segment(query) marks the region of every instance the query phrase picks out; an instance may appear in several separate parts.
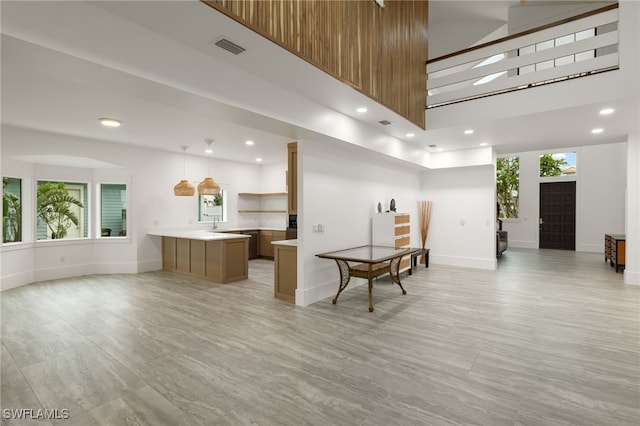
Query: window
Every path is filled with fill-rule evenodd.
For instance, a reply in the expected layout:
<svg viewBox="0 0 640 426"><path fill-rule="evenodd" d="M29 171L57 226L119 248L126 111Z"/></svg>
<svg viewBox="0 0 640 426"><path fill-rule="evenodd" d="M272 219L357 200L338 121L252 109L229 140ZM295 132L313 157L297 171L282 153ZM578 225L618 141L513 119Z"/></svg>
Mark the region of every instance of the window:
<svg viewBox="0 0 640 426"><path fill-rule="evenodd" d="M21 179L8 177L3 177L3 242L5 243L22 241L22 202Z"/></svg>
<svg viewBox="0 0 640 426"><path fill-rule="evenodd" d="M223 189L218 195L199 195L199 212L198 221L203 222L224 222L227 220L226 207L225 203L226 201L226 195Z"/></svg>
<svg viewBox="0 0 640 426"><path fill-rule="evenodd" d="M127 224L127 193L126 184L100 184L100 204L101 214L100 219L101 233L101 237L121 237L126 236Z"/></svg>
<svg viewBox="0 0 640 426"><path fill-rule="evenodd" d="M577 171L576 160L576 152L566 152L564 153L552 153L540 155L539 172L540 170L539 176L544 177L565 176L576 175Z"/></svg>
<svg viewBox="0 0 640 426"><path fill-rule="evenodd" d="M86 183L77 183L50 181L37 181L37 201L36 205L37 223L37 240L83 238L87 238L87 211L86 207L88 196Z"/></svg>
<svg viewBox="0 0 640 426"><path fill-rule="evenodd" d="M504 157L497 159L497 174L496 178L497 192L497 200L499 208L499 213L498 217L501 219L510 218L518 218L519 190L519 157Z"/></svg>

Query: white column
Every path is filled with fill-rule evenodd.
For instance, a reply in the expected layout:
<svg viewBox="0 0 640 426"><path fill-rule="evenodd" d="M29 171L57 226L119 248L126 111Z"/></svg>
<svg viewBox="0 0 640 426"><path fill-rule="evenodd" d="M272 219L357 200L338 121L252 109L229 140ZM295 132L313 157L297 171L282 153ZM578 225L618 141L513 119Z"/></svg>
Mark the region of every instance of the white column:
<svg viewBox="0 0 640 426"><path fill-rule="evenodd" d="M626 201L626 247L625 260L624 283L629 284L640 285L640 131L636 128L635 132L629 135L628 144Z"/></svg>

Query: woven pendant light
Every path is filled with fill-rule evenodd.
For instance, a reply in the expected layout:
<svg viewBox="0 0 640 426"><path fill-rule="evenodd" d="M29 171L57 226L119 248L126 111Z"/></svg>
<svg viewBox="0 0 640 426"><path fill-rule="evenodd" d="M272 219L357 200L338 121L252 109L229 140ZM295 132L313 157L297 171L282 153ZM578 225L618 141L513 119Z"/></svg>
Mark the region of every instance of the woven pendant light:
<svg viewBox="0 0 640 426"><path fill-rule="evenodd" d="M209 177L205 177L198 185L198 195L218 195L221 188L219 184L215 182L213 178Z"/></svg>
<svg viewBox="0 0 640 426"><path fill-rule="evenodd" d="M221 188L219 184L215 182L212 177L205 177L198 185L198 195L216 195L220 194ZM211 146L214 141L213 139L206 139L205 142L207 145L207 149L204 151L208 154L212 154L213 152L212 146Z"/></svg>
<svg viewBox="0 0 640 426"><path fill-rule="evenodd" d="M179 183L174 186L174 195L177 196L193 196L195 192L195 187L190 183L186 180L182 179Z"/></svg>
<svg viewBox="0 0 640 426"><path fill-rule="evenodd" d="M193 196L195 192L195 188L188 180L182 179L179 183L174 186L174 196ZM186 175L186 152L189 146L180 146L183 151L183 176Z"/></svg>

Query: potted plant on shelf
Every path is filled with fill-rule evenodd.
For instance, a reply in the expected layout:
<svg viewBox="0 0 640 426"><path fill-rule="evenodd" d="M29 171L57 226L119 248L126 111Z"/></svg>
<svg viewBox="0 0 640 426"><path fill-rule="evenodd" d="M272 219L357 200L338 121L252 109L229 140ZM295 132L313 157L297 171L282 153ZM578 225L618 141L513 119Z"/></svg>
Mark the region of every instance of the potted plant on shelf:
<svg viewBox="0 0 640 426"><path fill-rule="evenodd" d="M51 239L59 239L63 238L67 235L67 231L72 224L77 226L79 222L77 215L71 210L72 204L81 208L83 207L82 202L71 196L65 186L64 182L51 183L47 182L38 186L37 195L37 215L46 225L51 232Z"/></svg>

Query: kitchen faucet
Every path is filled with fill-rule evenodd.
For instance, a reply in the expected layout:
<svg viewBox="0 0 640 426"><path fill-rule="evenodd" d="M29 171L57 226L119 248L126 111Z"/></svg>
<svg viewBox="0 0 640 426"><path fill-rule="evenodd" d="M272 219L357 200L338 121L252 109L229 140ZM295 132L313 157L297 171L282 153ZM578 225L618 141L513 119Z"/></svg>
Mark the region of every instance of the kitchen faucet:
<svg viewBox="0 0 640 426"><path fill-rule="evenodd" d="M213 225L212 229L214 230L217 229L217 217L215 214L213 217Z"/></svg>

